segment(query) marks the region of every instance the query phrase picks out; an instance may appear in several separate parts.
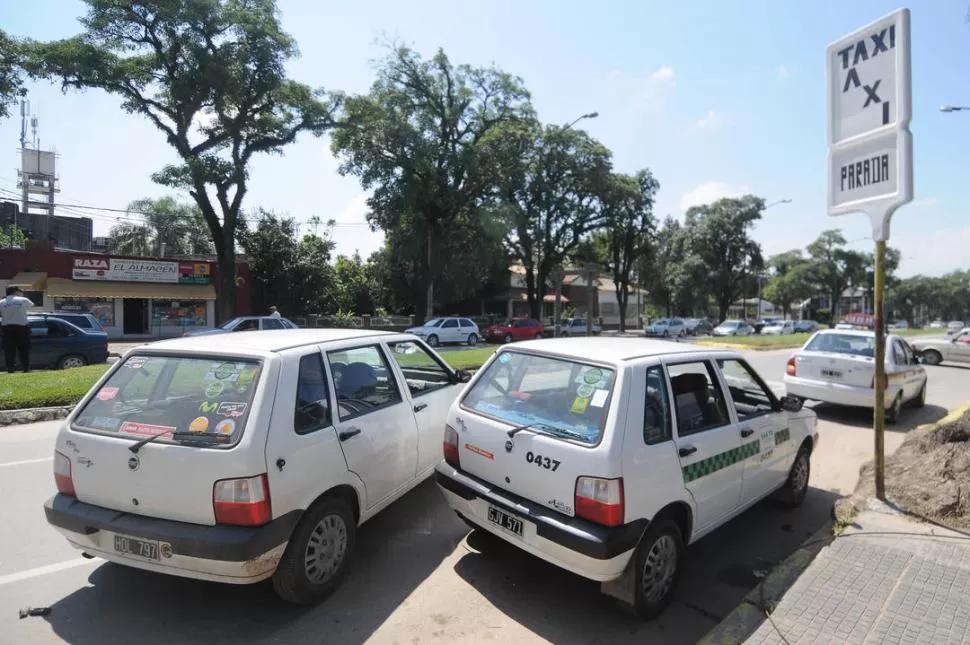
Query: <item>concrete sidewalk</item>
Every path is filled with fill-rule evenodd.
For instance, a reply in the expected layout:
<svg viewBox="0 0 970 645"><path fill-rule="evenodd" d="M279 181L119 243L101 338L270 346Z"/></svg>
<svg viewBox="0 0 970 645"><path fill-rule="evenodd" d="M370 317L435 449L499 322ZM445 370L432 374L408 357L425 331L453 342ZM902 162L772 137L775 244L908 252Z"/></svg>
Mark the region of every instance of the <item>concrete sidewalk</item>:
<svg viewBox="0 0 970 645"><path fill-rule="evenodd" d="M917 644L970 643L970 536L914 520L877 501L872 501L842 536L823 549L786 593L767 619L762 611L763 622L745 642L751 645L811 643L881 644Z"/></svg>

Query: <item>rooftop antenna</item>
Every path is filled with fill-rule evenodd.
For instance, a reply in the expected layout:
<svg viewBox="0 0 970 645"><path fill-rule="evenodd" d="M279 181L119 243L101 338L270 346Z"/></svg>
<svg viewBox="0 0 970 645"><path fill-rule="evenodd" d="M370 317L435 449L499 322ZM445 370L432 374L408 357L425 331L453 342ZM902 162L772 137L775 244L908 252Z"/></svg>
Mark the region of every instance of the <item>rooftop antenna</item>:
<svg viewBox="0 0 970 645"><path fill-rule="evenodd" d="M29 101L22 99L20 103L21 124L20 143L22 148L26 148L26 138L27 116L29 112Z"/></svg>
<svg viewBox="0 0 970 645"><path fill-rule="evenodd" d="M33 141L33 145L35 149L39 149L39 140L37 132L38 128L38 118L35 116L31 116L31 124Z"/></svg>

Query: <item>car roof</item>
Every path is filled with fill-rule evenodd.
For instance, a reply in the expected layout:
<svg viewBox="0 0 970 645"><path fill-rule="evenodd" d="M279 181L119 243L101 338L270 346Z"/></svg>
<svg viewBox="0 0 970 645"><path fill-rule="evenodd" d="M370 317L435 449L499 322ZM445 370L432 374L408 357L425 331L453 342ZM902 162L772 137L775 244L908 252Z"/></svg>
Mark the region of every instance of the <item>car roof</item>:
<svg viewBox="0 0 970 645"><path fill-rule="evenodd" d="M201 354L221 354L262 356L302 346L347 340L392 337L403 335L392 332L373 330L334 328L306 328L263 331L250 331L211 335L189 336L155 342L135 348L138 352L193 352Z"/></svg>
<svg viewBox="0 0 970 645"><path fill-rule="evenodd" d="M630 337L580 337L578 338L561 338L523 341L511 346L505 346L499 351L514 351L519 349L531 352L547 353L565 357L596 362L619 363L643 358L669 356L681 354L698 353L736 356L736 352L688 343L677 342L666 340Z"/></svg>

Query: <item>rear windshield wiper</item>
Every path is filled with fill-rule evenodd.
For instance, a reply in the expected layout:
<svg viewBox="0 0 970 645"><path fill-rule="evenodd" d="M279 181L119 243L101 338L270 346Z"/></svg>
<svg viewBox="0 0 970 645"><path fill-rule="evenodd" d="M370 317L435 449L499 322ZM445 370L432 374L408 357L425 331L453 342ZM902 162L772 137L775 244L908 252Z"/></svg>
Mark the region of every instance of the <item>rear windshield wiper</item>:
<svg viewBox="0 0 970 645"><path fill-rule="evenodd" d="M167 434L171 433L171 439L177 441L202 443L207 444L220 444L227 443L231 439L229 435L205 433L206 432L197 432L175 431L167 430L147 437L132 444L128 449L132 452L137 454L141 447Z"/></svg>
<svg viewBox="0 0 970 645"><path fill-rule="evenodd" d="M580 433L554 426L544 422L534 422L529 424L521 425L511 429L506 433L510 439L516 434L524 430L530 429L540 433L555 436L564 436L584 441L588 441L588 437Z"/></svg>

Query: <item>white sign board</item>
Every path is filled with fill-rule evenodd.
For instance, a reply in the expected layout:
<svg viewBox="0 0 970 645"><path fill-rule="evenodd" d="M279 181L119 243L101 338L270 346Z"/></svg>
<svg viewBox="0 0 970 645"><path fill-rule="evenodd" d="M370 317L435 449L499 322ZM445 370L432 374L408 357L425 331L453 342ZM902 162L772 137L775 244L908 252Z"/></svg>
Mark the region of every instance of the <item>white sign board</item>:
<svg viewBox="0 0 970 645"><path fill-rule="evenodd" d="M176 283L180 281L179 263L173 262L123 259L115 258L75 258L73 263L72 278L76 280L91 280L137 282Z"/></svg>
<svg viewBox="0 0 970 645"><path fill-rule="evenodd" d="M910 11L901 9L829 45L827 51L828 137L828 213L833 216L854 212L866 212L873 221L873 240L887 241L891 216L897 208L913 200L912 136L908 129L911 117Z"/></svg>

